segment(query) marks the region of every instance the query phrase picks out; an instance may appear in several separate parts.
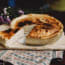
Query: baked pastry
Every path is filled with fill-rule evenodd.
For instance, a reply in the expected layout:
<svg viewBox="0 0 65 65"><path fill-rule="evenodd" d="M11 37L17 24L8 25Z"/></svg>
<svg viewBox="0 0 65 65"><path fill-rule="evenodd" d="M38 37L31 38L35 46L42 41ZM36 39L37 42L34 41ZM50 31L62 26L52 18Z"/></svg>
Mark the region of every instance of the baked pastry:
<svg viewBox="0 0 65 65"><path fill-rule="evenodd" d="M0 33L5 32L4 31L9 29L11 27L9 25L3 24L4 25L0 25ZM4 40L2 35L0 34L0 44L6 44L4 42L6 41Z"/></svg>
<svg viewBox="0 0 65 65"><path fill-rule="evenodd" d="M25 40L24 36L25 38L24 33L24 29L17 30L19 29L14 30L10 28L9 29L2 31L0 31L0 43L6 47L12 48L12 47L16 48L17 47L16 42L19 46L20 43L24 43L25 41Z"/></svg>
<svg viewBox="0 0 65 65"><path fill-rule="evenodd" d="M6 41L10 39L14 34L13 30L9 28L8 30L0 31L0 43L4 45L6 42Z"/></svg>
<svg viewBox="0 0 65 65"><path fill-rule="evenodd" d="M19 30L15 33L13 34L15 35L11 36L11 38L6 41L5 46L9 48L21 48L21 44L25 43L25 40L24 29L21 29Z"/></svg>
<svg viewBox="0 0 65 65"><path fill-rule="evenodd" d="M56 41L61 37L63 30L63 25L60 21L53 17L45 14L27 14L29 15L24 15L17 18L13 20L12 19L11 28L15 30L16 29L24 28L25 26L24 32L25 34L26 32L25 33L26 29L28 31L29 31L29 32L26 37L26 44L33 45L41 45L55 42ZM32 25L36 25L31 28L28 26L31 26ZM27 25L28 27L28 28L26 27ZM28 30L30 29L30 31Z"/></svg>
<svg viewBox="0 0 65 65"><path fill-rule="evenodd" d="M62 31L59 32L58 30L59 28L56 29L54 26L48 26L48 28L46 24L43 25L39 25L35 26L32 30L28 35L26 39L26 43L30 45L41 45L55 42L56 41L61 37L62 33Z"/></svg>
<svg viewBox="0 0 65 65"><path fill-rule="evenodd" d="M10 26L5 25L3 26L7 26L3 29L1 28L3 28L1 25L0 29L1 27L0 32L0 43L6 46L6 47L13 48L15 47L16 48L20 46L20 44L25 42L26 44L31 45L42 45L52 43L56 41L61 37L63 30L63 25L60 21L55 18L45 14L29 14L27 15L23 15L14 19L13 21L12 19L12 22Z"/></svg>

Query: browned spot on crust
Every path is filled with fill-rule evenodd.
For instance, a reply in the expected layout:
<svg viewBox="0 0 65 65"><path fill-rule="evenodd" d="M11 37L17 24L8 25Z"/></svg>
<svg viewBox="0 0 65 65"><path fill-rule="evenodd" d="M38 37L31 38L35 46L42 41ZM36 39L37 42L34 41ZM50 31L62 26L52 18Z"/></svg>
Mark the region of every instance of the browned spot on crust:
<svg viewBox="0 0 65 65"><path fill-rule="evenodd" d="M2 32L6 33L9 33L13 30L11 29L9 29Z"/></svg>
<svg viewBox="0 0 65 65"><path fill-rule="evenodd" d="M15 29L14 32L15 33L20 29Z"/></svg>
<svg viewBox="0 0 65 65"><path fill-rule="evenodd" d="M12 30L11 32L7 33L6 31L6 33L4 32L0 33L4 36L2 37L5 38L10 39L14 34Z"/></svg>
<svg viewBox="0 0 65 65"><path fill-rule="evenodd" d="M23 22L19 22L17 26L20 27L21 27L28 24L28 25L33 24L31 21L25 21Z"/></svg>
<svg viewBox="0 0 65 65"><path fill-rule="evenodd" d="M9 39L20 29L14 29L16 30L10 29L0 32L0 35L4 36L2 37L5 38Z"/></svg>
<svg viewBox="0 0 65 65"><path fill-rule="evenodd" d="M54 27L50 24L46 23L44 23L42 27L44 29L50 29Z"/></svg>

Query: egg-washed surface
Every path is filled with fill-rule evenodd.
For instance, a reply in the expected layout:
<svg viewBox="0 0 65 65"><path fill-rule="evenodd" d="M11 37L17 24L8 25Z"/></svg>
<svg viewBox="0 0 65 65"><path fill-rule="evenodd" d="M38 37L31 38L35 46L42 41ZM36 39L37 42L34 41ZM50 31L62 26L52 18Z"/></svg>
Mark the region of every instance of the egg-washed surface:
<svg viewBox="0 0 65 65"><path fill-rule="evenodd" d="M60 21L53 17L46 14L27 14L29 15L24 15L17 18L12 21L11 26L12 29L18 29L25 26L26 25L30 25L35 24L38 26L35 26L28 36L28 37L39 38L46 38L51 37L55 35L61 31L62 30L63 32L63 25Z"/></svg>
<svg viewBox="0 0 65 65"><path fill-rule="evenodd" d="M39 26L39 24L33 28L33 29L28 36L28 37L37 38L44 39L45 38L49 38L56 35L59 31L60 32L61 29L63 29L63 26L59 21L52 17L45 17L41 20L39 21L43 21L43 24L40 24Z"/></svg>

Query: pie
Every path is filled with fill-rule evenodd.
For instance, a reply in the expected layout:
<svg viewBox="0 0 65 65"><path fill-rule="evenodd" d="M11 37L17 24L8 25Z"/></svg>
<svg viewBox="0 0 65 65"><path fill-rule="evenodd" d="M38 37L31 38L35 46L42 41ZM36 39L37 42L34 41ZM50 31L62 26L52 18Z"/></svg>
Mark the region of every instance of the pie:
<svg viewBox="0 0 65 65"><path fill-rule="evenodd" d="M0 43L1 43L10 48L15 47L17 48L18 44L20 47L19 43L24 43L24 42L28 45L41 45L50 44L55 42L60 38L61 38L63 31L63 24L61 23L62 22L53 17L49 15L45 14L26 14L28 15L23 15L12 20L10 26L4 25L2 26L0 26ZM2 27L4 26L4 28ZM17 46L16 44L17 42Z"/></svg>
<svg viewBox="0 0 65 65"><path fill-rule="evenodd" d="M58 40L62 35L63 31L63 24L61 23L62 22L57 19L49 15L45 14L26 14L28 15L23 15L19 17L17 17L17 18L12 20L11 27L11 29L16 30L17 29L21 30L19 29L24 28L24 33L26 34L27 32L26 39L26 44L31 45L44 45L49 43L49 44L54 42Z"/></svg>

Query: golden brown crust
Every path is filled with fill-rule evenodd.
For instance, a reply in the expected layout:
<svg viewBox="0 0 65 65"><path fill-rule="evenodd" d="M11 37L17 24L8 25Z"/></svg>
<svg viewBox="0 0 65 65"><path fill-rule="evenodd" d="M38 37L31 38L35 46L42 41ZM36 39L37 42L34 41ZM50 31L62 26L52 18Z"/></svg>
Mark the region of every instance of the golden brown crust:
<svg viewBox="0 0 65 65"><path fill-rule="evenodd" d="M33 28L33 29L27 37L28 37L32 38L30 37L37 38L42 38L40 39L54 37L56 35L62 30L63 32L63 25L60 21L53 17L46 14L27 14L29 15L24 15L19 17L19 18L14 19L11 24L11 28L14 29L18 29L26 25L29 25L36 24L37 26ZM36 32L36 30L37 30L37 31Z"/></svg>
<svg viewBox="0 0 65 65"><path fill-rule="evenodd" d="M36 38L45 39L43 38L48 38L49 36L49 38L58 33L61 28L55 28L54 25L50 26L47 27L47 26L43 24L44 25L38 25L34 27L27 37Z"/></svg>
<svg viewBox="0 0 65 65"><path fill-rule="evenodd" d="M17 29L15 30L11 29L7 29L9 30L1 31L0 33L0 37L1 35L3 39L9 39L19 30Z"/></svg>
<svg viewBox="0 0 65 65"><path fill-rule="evenodd" d="M61 33L61 29L63 32L63 24L58 20L53 17L46 15L48 16L41 17L40 19L40 23L42 20L43 24L38 25L34 27L34 28L27 37L30 38L36 38L43 39L50 38L56 36L60 31Z"/></svg>
<svg viewBox="0 0 65 65"><path fill-rule="evenodd" d="M13 36L14 35L13 30L10 29L0 32L0 37L1 35L3 39L10 39L12 35Z"/></svg>

